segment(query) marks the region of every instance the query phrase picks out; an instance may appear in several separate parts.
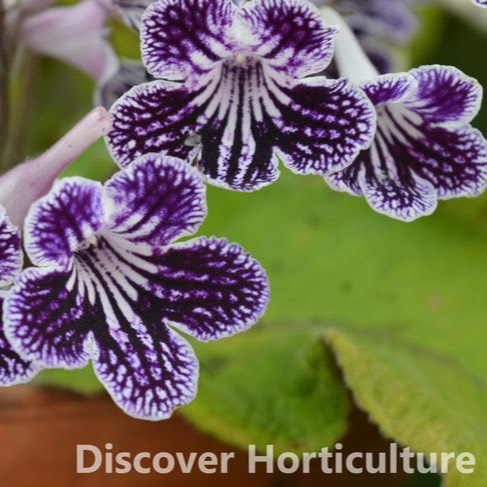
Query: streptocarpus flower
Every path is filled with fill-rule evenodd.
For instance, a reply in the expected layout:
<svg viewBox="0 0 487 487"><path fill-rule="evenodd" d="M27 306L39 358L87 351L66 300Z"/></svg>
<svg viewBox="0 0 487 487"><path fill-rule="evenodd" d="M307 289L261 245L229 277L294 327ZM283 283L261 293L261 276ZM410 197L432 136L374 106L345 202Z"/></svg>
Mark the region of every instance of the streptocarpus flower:
<svg viewBox="0 0 487 487"><path fill-rule="evenodd" d="M107 137L110 153L121 166L128 166L136 156L150 152L169 153L196 164L208 181L216 185L236 190L251 191L271 183L279 176L278 165L279 159L293 172L301 174L326 174L349 166L360 150L369 146L375 124L374 109L362 92L346 80L329 80L324 77L305 77L323 71L330 62L335 28L325 26L319 13L312 5L299 0L254 0L238 8L231 0L163 0L151 4L142 18L141 41L143 62L151 75L162 79L134 87L111 108L114 124Z"/></svg>
<svg viewBox="0 0 487 487"><path fill-rule="evenodd" d="M149 154L136 161L126 170L118 173L102 187L99 183L76 177L63 180L45 197L32 206L25 223L25 247L31 261L41 268L31 268L24 271L6 300L4 314L8 338L22 355L47 367L80 368L92 360L97 375L117 404L134 417L156 420L167 418L175 407L188 403L196 395L198 363L191 347L173 328L180 330L202 341L214 340L246 330L263 314L268 301L268 280L262 267L238 246L223 239L202 237L176 244L171 243L176 239L194 233L206 216L205 187L199 174L184 162L168 156Z"/></svg>
<svg viewBox="0 0 487 487"><path fill-rule="evenodd" d="M377 109L377 132L370 149L363 151L351 166L326 178L327 182L335 189L365 197L372 208L379 212L404 221L410 221L433 212L437 205L437 200L465 196L472 197L484 192L487 182L487 141L478 130L471 127L470 123L479 110L483 90L476 80L468 77L456 68L447 66L424 66L405 73L392 74L379 76L370 64L349 30L342 24L342 30L337 39L336 58L340 73L361 82L361 86ZM338 21L336 13L330 10L326 12L328 18Z"/></svg>
<svg viewBox="0 0 487 487"><path fill-rule="evenodd" d="M0 307L2 307L7 291L3 290L8 286L10 286L21 270L23 262L23 258L21 246L20 232L18 228L12 225L7 216L4 209L0 205L0 289ZM6 339L3 328L3 323L0 321L0 386L8 386L29 381L36 373L38 369L34 364L21 358Z"/></svg>
<svg viewBox="0 0 487 487"><path fill-rule="evenodd" d="M479 5L477 6L486 7L487 9L487 0L472 0L474 4Z"/></svg>

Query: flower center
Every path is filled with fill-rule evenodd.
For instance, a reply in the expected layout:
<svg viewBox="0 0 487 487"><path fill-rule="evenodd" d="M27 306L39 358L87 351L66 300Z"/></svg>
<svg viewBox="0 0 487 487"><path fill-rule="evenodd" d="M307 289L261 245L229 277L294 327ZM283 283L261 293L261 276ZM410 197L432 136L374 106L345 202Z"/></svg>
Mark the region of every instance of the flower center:
<svg viewBox="0 0 487 487"><path fill-rule="evenodd" d="M89 237L79 244L75 251L75 253L86 250L89 248L94 247L98 247L99 243L99 240L95 233L89 236Z"/></svg>

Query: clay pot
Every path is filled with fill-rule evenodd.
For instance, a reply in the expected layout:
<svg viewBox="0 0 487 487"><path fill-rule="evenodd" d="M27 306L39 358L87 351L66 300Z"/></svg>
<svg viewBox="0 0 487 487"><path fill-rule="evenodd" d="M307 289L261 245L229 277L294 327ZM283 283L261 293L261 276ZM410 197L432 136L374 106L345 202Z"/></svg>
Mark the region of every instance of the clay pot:
<svg viewBox="0 0 487 487"><path fill-rule="evenodd" d="M248 474L246 453L200 432L178 415L169 420L155 423L132 419L121 412L106 395L86 397L63 391L29 386L18 386L0 390L0 483L1 487L47 486L51 487L172 486L228 486L235 487L251 485L255 487L274 486L314 486L391 487L403 485L404 476L394 475L359 476L350 474L326 475L315 465L310 474L297 474L267 473ZM107 474L100 470L96 473L76 474L76 444L95 445L104 451L106 442L113 444L113 451L140 452L182 452L188 454L192 452L236 452L236 457L229 464L229 474L205 474L196 469L188 475L175 468L170 474L151 473L141 474L134 471L124 474ZM355 410L351 416L352 431L343 441L345 451L386 451L389 445L362 412Z"/></svg>

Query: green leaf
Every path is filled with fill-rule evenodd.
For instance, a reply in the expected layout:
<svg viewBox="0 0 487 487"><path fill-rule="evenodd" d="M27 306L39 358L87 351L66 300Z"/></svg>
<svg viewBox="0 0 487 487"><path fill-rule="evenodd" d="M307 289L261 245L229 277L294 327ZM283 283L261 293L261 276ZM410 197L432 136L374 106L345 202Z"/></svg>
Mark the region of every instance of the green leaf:
<svg viewBox="0 0 487 487"><path fill-rule="evenodd" d="M487 381L481 371L475 373L465 367L454 353L444 354L436 352L429 344L398 339L394 333L369 329L347 331L331 329L324 332L330 345L334 349L357 404L369 413L372 420L378 424L386 436L425 454L447 452L473 452L476 457L477 463L474 474L460 474L452 464L445 486L483 487L487 484L487 417Z"/></svg>
<svg viewBox="0 0 487 487"><path fill-rule="evenodd" d="M225 440L243 446L255 444L263 450L267 444L274 444L276 453L291 450L320 450L324 444L331 444L345 433L347 428L346 416L349 410L349 402L333 364L333 358L319 335L320 328L262 325L251 331L226 341L194 345L201 364L199 394L196 400L181 411L202 429L213 433Z"/></svg>
<svg viewBox="0 0 487 487"><path fill-rule="evenodd" d="M273 323L261 337L258 350L268 348L267 365L254 368L254 359L244 344L254 339L251 332L212 345L204 344L197 348L204 363L221 354L228 358L220 375L207 377L203 366L199 397L193 405L181 410L201 427L212 431L227 440L244 446L248 440L267 439L265 406L270 395L282 409L272 413L284 419L279 432L281 445L294 444L291 439L300 435L293 429L298 421L304 443L317 445L319 436L311 438L306 434L326 416L330 417L340 411L333 402L323 401L320 415L302 413L286 417L291 402L282 392L291 375L274 356L279 345L284 356L297 347L305 350L308 342L297 340L293 330L298 329L312 344L316 339L316 327L320 326L337 356L356 400L391 438L420 451L472 451L480 463L485 454L487 415L483 377L487 376L485 345L487 338L485 277L487 273L487 235L484 219L486 198L442 204L434 216L409 224L394 221L371 211L363 200L328 191L320 178L301 178L285 174L275 185L252 195L231 194L214 188L209 191L210 215L202 233L217 233L244 244L268 269L272 285L272 297L264 323ZM316 379L316 387L325 389L333 384L330 394L344 394L336 382L339 376L324 350L324 359L333 375ZM452 474L449 485L480 485L485 478L478 466L478 481L472 476L457 478ZM478 219L461 219L459 213L478 208ZM256 433L245 435L249 428L266 431L264 438ZM323 435L321 444L333 444L332 435ZM230 413L236 404L249 415ZM279 376L280 388L272 389ZM264 407L256 410L260 400ZM290 357L288 367L294 368ZM361 352L348 353L356 348Z"/></svg>

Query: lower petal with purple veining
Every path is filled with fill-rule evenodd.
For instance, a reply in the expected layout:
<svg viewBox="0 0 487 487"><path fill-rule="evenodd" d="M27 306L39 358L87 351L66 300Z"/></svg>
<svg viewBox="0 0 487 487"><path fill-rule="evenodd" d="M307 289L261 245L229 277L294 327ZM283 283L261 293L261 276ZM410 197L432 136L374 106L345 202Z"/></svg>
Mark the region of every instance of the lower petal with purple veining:
<svg viewBox="0 0 487 487"><path fill-rule="evenodd" d="M88 300L83 300L72 278L72 273L45 268L41 269L31 268L24 271L8 295L4 305L4 318L5 334L16 350L25 358L39 362L46 367L79 368L87 365L91 352L91 337L92 313L97 314L89 305Z"/></svg>
<svg viewBox="0 0 487 487"><path fill-rule="evenodd" d="M366 169L359 176L359 184L367 201L375 211L403 221L412 221L422 216L429 215L435 211L437 204L437 200L435 188L430 182L419 179L416 174L405 169L401 175L386 173L380 173L372 163L366 164ZM367 158L370 154L363 156Z"/></svg>
<svg viewBox="0 0 487 487"><path fill-rule="evenodd" d="M174 245L150 261L158 268L157 274L147 278L148 293L143 295L144 308L148 314L147 319L157 310L163 321L176 326L200 341L216 340L246 330L263 315L269 298L269 284L265 272L259 263L246 253L236 244L230 244L224 239L203 237L180 244Z"/></svg>
<svg viewBox="0 0 487 487"><path fill-rule="evenodd" d="M0 321L0 386L8 386L20 383L24 383L30 381L38 371L38 367L31 362L20 357L6 338L3 329L3 323ZM0 292L0 308L3 307L6 292Z"/></svg>
<svg viewBox="0 0 487 487"><path fill-rule="evenodd" d="M280 117L276 117L279 136L276 144L285 165L293 171L300 174L329 174L349 166L361 150L369 148L375 126L375 109L359 88L344 79L334 81L319 77L296 83L291 89L282 88L282 98L275 102L281 113Z"/></svg>
<svg viewBox="0 0 487 487"><path fill-rule="evenodd" d="M363 196L363 193L359 183L359 174L362 166L356 162L350 166L341 171L338 171L324 177L325 180L331 188L337 191L348 193L355 196Z"/></svg>
<svg viewBox="0 0 487 487"><path fill-rule="evenodd" d="M202 106L195 106L195 98L199 96L202 90L197 90L192 94L185 85L166 81L155 81L136 86L123 96L111 109L113 120L113 127L107 135L107 144L109 151L116 162L123 167L133 162L138 156L149 153L165 153L188 160L199 148L199 137L194 134L197 126L196 121L202 110Z"/></svg>
<svg viewBox="0 0 487 487"><path fill-rule="evenodd" d="M411 154L413 170L422 177L432 182L437 191L438 198L447 199L462 196L472 197L477 196L485 190L487 182L487 142L480 131L469 126L453 131L447 130L440 127L425 127L421 129L424 138L418 140Z"/></svg>
<svg viewBox="0 0 487 487"><path fill-rule="evenodd" d="M193 351L187 342L173 331L162 324L154 326L150 320L143 323L134 314L129 321L119 309L115 309L115 317L110 327L104 328L100 327L95 336L95 348L93 359L95 372L114 400L126 413L136 418L158 420L169 418L174 409L190 402L197 395L198 363Z"/></svg>

